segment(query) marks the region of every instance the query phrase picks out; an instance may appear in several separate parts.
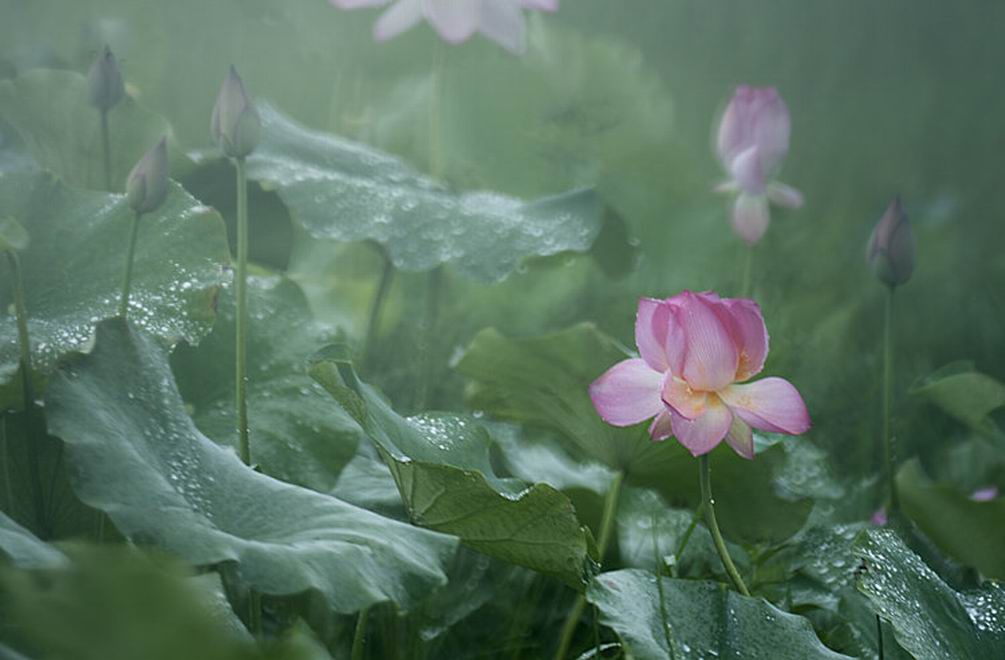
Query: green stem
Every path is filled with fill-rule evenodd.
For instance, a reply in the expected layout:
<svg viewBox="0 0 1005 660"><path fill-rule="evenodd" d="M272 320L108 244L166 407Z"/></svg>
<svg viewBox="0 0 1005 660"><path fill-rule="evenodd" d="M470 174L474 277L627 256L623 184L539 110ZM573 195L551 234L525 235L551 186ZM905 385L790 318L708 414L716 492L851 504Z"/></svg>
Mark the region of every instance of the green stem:
<svg viewBox="0 0 1005 660"><path fill-rule="evenodd" d="M129 244L123 280L122 291L119 308L119 315L125 318L128 313L133 267L141 214L135 213L131 227Z"/></svg>
<svg viewBox="0 0 1005 660"><path fill-rule="evenodd" d="M235 159L237 182L237 262L236 285L236 338L235 381L236 403L240 458L247 465L251 465L247 404L247 342L248 320L247 297L248 235L247 199L247 183L244 157Z"/></svg>
<svg viewBox="0 0 1005 660"><path fill-rule="evenodd" d="M624 480L624 472L617 472L612 480L606 495L599 536L597 542L599 555L602 562L613 531L613 524L616 517L617 507ZM567 657L575 631L586 604L585 594L579 593L562 629L559 644L554 659L563 660Z"/></svg>
<svg viewBox="0 0 1005 660"><path fill-rule="evenodd" d="M108 119L108 111L103 109L100 113L101 125L101 134L105 185L105 189L110 192L113 192L112 183L111 154L109 124Z"/></svg>
<svg viewBox="0 0 1005 660"><path fill-rule="evenodd" d="M361 363L366 364L376 343L376 338L379 331L380 320L386 298L392 282L395 270L391 261L381 248L380 254L383 260L383 268L381 276L371 307L361 354Z"/></svg>
<svg viewBox="0 0 1005 660"><path fill-rule="evenodd" d="M441 44L437 42L434 52L433 66L429 110L429 162L431 175L439 179L443 174L443 166L441 149L442 143L440 115L444 88L444 49Z"/></svg>
<svg viewBox="0 0 1005 660"><path fill-rule="evenodd" d="M250 631L255 638L260 637L262 633L262 612L261 595L252 587L249 592L249 615Z"/></svg>
<svg viewBox="0 0 1005 660"><path fill-rule="evenodd" d="M421 410L427 406L429 390L433 367L434 344L436 343L443 279L443 266L438 266L429 272L427 279L426 306L424 322L425 326L424 330L421 350L420 383L417 390L416 403L416 409Z"/></svg>
<svg viewBox="0 0 1005 660"><path fill-rule="evenodd" d="M716 520L714 508L714 500L711 489L711 473L709 457L707 453L699 456L699 469L702 500L705 510L706 522L712 535L715 546L725 569L738 591L745 596L750 596L749 592L733 562L725 545Z"/></svg>
<svg viewBox="0 0 1005 660"><path fill-rule="evenodd" d="M893 375L893 304L894 288L890 286L885 301L883 351L883 390L882 397L883 439L885 446L885 470L890 492L890 512L898 511L900 506L895 474L897 455L896 441L891 432L891 418Z"/></svg>
<svg viewBox="0 0 1005 660"><path fill-rule="evenodd" d="M660 555L657 528L657 519L655 513L652 516L652 537L655 566L655 572L658 592L661 624L663 629L664 638L667 644L667 648L671 650L671 655L673 655L671 639L668 623L664 588L662 580L663 578L663 562ZM696 523L697 517L692 522L692 526L688 533L688 536Z"/></svg>
<svg viewBox="0 0 1005 660"><path fill-rule="evenodd" d="M683 554L692 536L703 513L705 503L701 502L694 512L689 526L680 541L675 553L674 557L675 565L674 563L675 571Z"/></svg>
<svg viewBox="0 0 1005 660"><path fill-rule="evenodd" d="M877 631L878 639L878 660L884 660L885 655L884 650L884 645L882 624L880 616L877 613L876 618Z"/></svg>
<svg viewBox="0 0 1005 660"><path fill-rule="evenodd" d="M743 273L741 282L740 297L747 298L751 297L752 287L752 277L754 254L754 247L745 247L745 251Z"/></svg>
<svg viewBox="0 0 1005 660"><path fill-rule="evenodd" d="M13 512L13 497L12 484L10 474L10 464L11 460L9 456L6 429L7 416L0 416L0 458L3 462L3 475L5 490L5 503L2 511Z"/></svg>
<svg viewBox="0 0 1005 660"><path fill-rule="evenodd" d="M16 252L9 249L6 253L13 278L13 293L19 345L19 363L23 397L25 438L30 476L30 485L35 511L37 530L43 539L48 537L50 532L47 525L41 479L41 471L35 432L35 398L33 388L31 351L23 279L20 260Z"/></svg>
<svg viewBox="0 0 1005 660"><path fill-rule="evenodd" d="M351 650L351 660L362 660L364 656L366 637L366 633L369 609L367 608L360 611L358 615L353 638Z"/></svg>

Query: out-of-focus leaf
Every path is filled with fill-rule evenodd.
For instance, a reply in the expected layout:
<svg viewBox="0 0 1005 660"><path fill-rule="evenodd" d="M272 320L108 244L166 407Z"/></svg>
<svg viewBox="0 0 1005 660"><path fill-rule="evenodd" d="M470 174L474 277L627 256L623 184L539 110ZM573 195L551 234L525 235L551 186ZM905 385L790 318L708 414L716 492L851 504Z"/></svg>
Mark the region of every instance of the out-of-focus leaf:
<svg viewBox="0 0 1005 660"><path fill-rule="evenodd" d="M581 526L569 498L546 484L527 485L517 480L497 478L489 459L490 438L483 427L469 419L453 415L430 413L409 418L399 417L374 389L358 379L342 347L333 347L318 354L310 372L354 418L380 451L394 477L411 519L419 525L459 536L468 546L490 555L559 578L571 586L583 589L596 568L596 559L589 532Z"/></svg>
<svg viewBox="0 0 1005 660"><path fill-rule="evenodd" d="M961 562L974 567L989 577L1005 579L1005 498L999 497L990 501L974 501L965 493L945 484L933 483L925 474L919 461L915 459L903 465L897 475L898 492L905 512L940 549Z"/></svg>
<svg viewBox="0 0 1005 660"><path fill-rule="evenodd" d="M200 434L185 412L163 350L152 337L117 318L100 323L93 352L67 361L53 377L46 403L51 431L66 442L67 460L73 468L74 488L83 501L107 513L122 533L135 542L156 545L198 566L235 561L242 580L263 594L286 595L313 590L321 593L336 612L352 612L386 600L407 608L444 580L443 566L457 547L454 539L387 519L310 490L284 483L245 467L232 450L218 446Z"/></svg>
<svg viewBox="0 0 1005 660"><path fill-rule="evenodd" d="M12 218L8 217L6 218L0 218L0 252L8 250L22 250L26 248L29 242L29 237L27 232L22 225Z"/></svg>
<svg viewBox="0 0 1005 660"><path fill-rule="evenodd" d="M661 613L660 590L654 573L635 569L627 569L597 575L587 593L588 600L600 609L600 621L618 633L638 660L664 660L669 657L679 658L700 657L741 658L745 660L836 660L847 657L831 651L820 642L807 620L778 609L763 599L744 597L719 583L661 578L665 619Z"/></svg>
<svg viewBox="0 0 1005 660"><path fill-rule="evenodd" d="M620 429L606 424L597 414L587 393L590 383L612 365L627 357L624 350L590 324L581 324L553 334L526 339L508 339L492 328L479 332L456 364L457 371L473 380L468 390L468 403L497 417L559 432L573 450L573 455L600 461L614 469L624 471L630 484L657 489L675 506L695 507L700 498L696 460L675 441L652 443L644 424ZM780 446L767 448L753 461L746 461L724 446L712 453L713 486L720 522L727 533L744 540L785 539L799 529L812 506L809 500L781 493L773 479L785 462L784 450Z"/></svg>
<svg viewBox="0 0 1005 660"><path fill-rule="evenodd" d="M569 251L586 252L602 230L605 208L595 191L584 189L529 202L492 192L454 193L392 155L334 135L305 129L267 104L261 104L262 142L248 159L248 175L267 189L277 190L293 217L312 236L343 241L371 240L381 244L396 267L406 271L426 271L448 263L473 279L490 282L505 278L525 258Z"/></svg>
<svg viewBox="0 0 1005 660"><path fill-rule="evenodd" d="M993 378L975 370L973 363L956 361L934 372L915 385L911 390L913 394L924 397L948 414L978 431L994 431L997 427L988 416L991 412L1005 404L1005 385Z"/></svg>
<svg viewBox="0 0 1005 660"><path fill-rule="evenodd" d="M622 564L628 567L663 571L666 564L672 562L677 577L691 577L715 574L727 578L710 533L701 521L696 525L682 555L678 558L675 554L695 515L695 511L669 508L656 491L626 488L619 499L617 522L617 536ZM727 543L730 554L742 574L747 575L750 568L749 558L742 548L732 543Z"/></svg>
<svg viewBox="0 0 1005 660"><path fill-rule="evenodd" d="M14 216L31 234L31 243L21 254L33 363L38 376L49 372L59 357L86 344L93 335L93 324L117 314L130 229L134 217L123 196L79 190L65 185L46 173L26 174L0 174L0 216ZM230 261L222 224L217 213L202 205L175 184L170 184L168 196L161 208L142 217L135 257L130 313L131 320L167 343L182 339L195 344L210 330L214 317L213 303L219 286L227 280L225 266ZM4 259L0 271L0 409L14 405L20 399L20 386L15 377L18 361L17 325L11 309L10 275Z"/></svg>
<svg viewBox="0 0 1005 660"><path fill-rule="evenodd" d="M960 593L949 587L905 545L892 530L878 529L865 531L856 542L855 554L864 564L864 569L859 573L858 588L869 598L878 614L892 623L898 642L918 660L956 660L960 658L996 658L1005 656L1005 590L995 582L982 589Z"/></svg>
<svg viewBox="0 0 1005 660"><path fill-rule="evenodd" d="M329 396L306 372L306 360L335 336L333 329L315 321L298 286L279 275L249 277L248 287L250 328L248 349L249 361L248 400L251 454L255 463L269 476L326 493L333 488L341 469L353 457L361 432L356 423L341 410L333 410ZM180 391L198 428L213 440L234 447L238 445L234 407L234 350L235 314L233 289L229 287L220 293L217 310L218 318L212 332L197 347L179 346L170 359Z"/></svg>
<svg viewBox="0 0 1005 660"><path fill-rule="evenodd" d="M0 554L6 555L14 566L22 568L51 568L63 566L67 561L62 552L43 542L28 530L18 524L0 511Z"/></svg>
<svg viewBox="0 0 1005 660"><path fill-rule="evenodd" d="M72 185L101 190L105 189L104 170L99 111L88 103L87 79L78 73L60 70L36 69L12 80L0 81L0 116L14 127L33 157L42 168L50 170ZM110 139L113 190L122 191L129 172L146 151L165 136L172 138L172 129L164 119L146 109L127 95L109 111ZM173 175L176 179L192 164L174 146L169 144Z"/></svg>

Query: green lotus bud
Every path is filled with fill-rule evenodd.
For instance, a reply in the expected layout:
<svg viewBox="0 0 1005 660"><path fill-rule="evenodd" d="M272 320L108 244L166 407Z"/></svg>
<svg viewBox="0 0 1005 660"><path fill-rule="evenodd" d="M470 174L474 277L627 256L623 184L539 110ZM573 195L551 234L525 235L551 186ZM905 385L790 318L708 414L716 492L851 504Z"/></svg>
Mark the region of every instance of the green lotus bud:
<svg viewBox="0 0 1005 660"><path fill-rule="evenodd" d="M867 259L873 271L881 281L892 288L909 281L915 266L915 238L906 214L903 210L899 196L893 200L873 231L867 247Z"/></svg>
<svg viewBox="0 0 1005 660"><path fill-rule="evenodd" d="M168 172L169 168L166 143L166 138L162 138L156 145L146 152L133 168L128 176L126 183L126 195L129 206L138 214L153 212L162 204L166 196L168 188Z"/></svg>
<svg viewBox="0 0 1005 660"><path fill-rule="evenodd" d="M98 56L91 68L88 75L89 102L104 113L121 101L125 93L124 84L118 62L110 48L106 45Z"/></svg>
<svg viewBox="0 0 1005 660"><path fill-rule="evenodd" d="M212 114L211 125L212 136L226 155L235 158L243 158L252 152L258 144L261 130L261 123L256 109L247 94L242 81L235 68L231 66L228 75L221 88Z"/></svg>
<svg viewBox="0 0 1005 660"><path fill-rule="evenodd" d="M28 245L29 241L29 237L27 232L22 225L12 218L9 217L0 219L0 251L20 251L25 249Z"/></svg>

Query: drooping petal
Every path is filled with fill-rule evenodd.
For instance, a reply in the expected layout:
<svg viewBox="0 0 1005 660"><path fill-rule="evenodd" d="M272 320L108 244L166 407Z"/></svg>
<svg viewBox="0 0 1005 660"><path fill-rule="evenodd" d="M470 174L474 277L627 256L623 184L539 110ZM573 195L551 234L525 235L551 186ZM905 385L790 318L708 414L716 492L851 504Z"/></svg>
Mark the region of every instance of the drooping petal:
<svg viewBox="0 0 1005 660"><path fill-rule="evenodd" d="M605 422L617 426L629 426L650 418L663 411L665 407L660 396L660 386L663 375L651 369L642 359L635 358L623 361L615 365L592 383L589 389L591 399L598 413Z"/></svg>
<svg viewBox="0 0 1005 660"><path fill-rule="evenodd" d="M804 200L802 193L796 189L783 183L777 182L771 182L767 188L767 194L770 202L781 207L791 209L798 209L803 206Z"/></svg>
<svg viewBox="0 0 1005 660"><path fill-rule="evenodd" d="M649 433L653 441L662 441L673 435L672 426L672 413L667 410L662 410L653 420L649 428Z"/></svg>
<svg viewBox="0 0 1005 660"><path fill-rule="evenodd" d="M663 402L679 415L688 419L694 419L701 416L706 411L709 395L705 392L695 391L682 379L669 374L663 380L662 397Z"/></svg>
<svg viewBox="0 0 1005 660"><path fill-rule="evenodd" d="M422 20L422 0L399 0L396 4L386 10L374 25L374 38L378 41L385 41L395 37L413 27Z"/></svg>
<svg viewBox="0 0 1005 660"><path fill-rule="evenodd" d="M635 334L636 344L641 356L652 369L664 373L669 367L665 346L670 318L670 311L667 305L662 301L650 298L640 298L636 318Z"/></svg>
<svg viewBox="0 0 1005 660"><path fill-rule="evenodd" d="M694 293L686 291L680 295L681 304L676 315L681 327L686 350L680 375L693 390L718 391L733 382L738 364L738 352L729 329L717 313L711 302Z"/></svg>
<svg viewBox="0 0 1005 660"><path fill-rule="evenodd" d="M481 3L481 10L479 26L479 31L487 37L514 54L521 55L526 51L526 26L521 7L515 0L489 0Z"/></svg>
<svg viewBox="0 0 1005 660"><path fill-rule="evenodd" d="M732 319L731 327L739 352L739 358L735 381L742 382L757 374L762 370L769 348L769 337L759 305L751 299L726 299L721 302Z"/></svg>
<svg viewBox="0 0 1005 660"><path fill-rule="evenodd" d="M753 383L732 385L724 389L718 393L723 402L748 424L753 427L766 431L797 435L804 433L810 428L811 424L808 412L802 398L794 386L786 380L774 376Z"/></svg>
<svg viewBox="0 0 1005 660"><path fill-rule="evenodd" d="M754 451L753 436L751 427L747 424L737 415L733 415L732 424L725 438L727 443L741 456L752 461L754 457Z"/></svg>
<svg viewBox="0 0 1005 660"><path fill-rule="evenodd" d="M737 197L734 205L732 223L735 232L750 246L755 245L762 237L767 229L770 219L769 210L767 200L764 196L754 196L742 194Z"/></svg>
<svg viewBox="0 0 1005 660"><path fill-rule="evenodd" d="M758 196L765 192L767 183L759 149L755 146L751 146L737 155L731 162L729 168L730 173L740 189L749 195Z"/></svg>
<svg viewBox="0 0 1005 660"><path fill-rule="evenodd" d="M552 12L558 11L559 7L559 0L519 0L519 5L527 9Z"/></svg>
<svg viewBox="0 0 1005 660"><path fill-rule="evenodd" d="M424 13L429 22L444 40L455 45L465 41L471 37L479 27L481 8L488 3L481 0L423 0ZM510 4L513 0L504 0L504 4Z"/></svg>
<svg viewBox="0 0 1005 660"><path fill-rule="evenodd" d="M693 420L689 420L677 414L672 415L672 428L676 439L696 457L710 451L721 442L731 428L733 415L727 407L714 397L710 397L708 407L703 415Z"/></svg>

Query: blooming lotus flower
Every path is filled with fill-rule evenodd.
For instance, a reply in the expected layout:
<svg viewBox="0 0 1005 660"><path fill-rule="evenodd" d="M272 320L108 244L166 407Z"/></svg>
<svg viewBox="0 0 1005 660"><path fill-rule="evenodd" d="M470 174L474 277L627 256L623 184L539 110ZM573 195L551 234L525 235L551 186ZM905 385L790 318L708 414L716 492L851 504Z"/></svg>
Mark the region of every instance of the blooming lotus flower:
<svg viewBox="0 0 1005 660"><path fill-rule="evenodd" d="M712 292L698 293L686 291L666 300L642 298L639 303L635 330L640 357L619 362L590 385L590 396L597 411L609 425L628 426L652 418L649 433L654 440L664 440L672 434L695 456L707 453L724 440L744 458L754 458L752 428L798 436L810 428L810 420L805 404L793 384L775 376L750 383L745 382L761 371L768 352L768 334L758 305L750 299L724 299Z"/></svg>
<svg viewBox="0 0 1005 660"><path fill-rule="evenodd" d="M899 196L893 200L876 226L867 245L867 260L876 276L891 288L907 282L913 273L915 262L915 238L906 214L903 210Z"/></svg>
<svg viewBox="0 0 1005 660"><path fill-rule="evenodd" d="M553 12L558 10L559 0L398 0L381 15L374 27L374 37L379 41L388 40L411 28L425 18L445 42L453 44L462 43L478 32L516 54L522 54L526 49L526 28L522 10L527 9ZM391 0L329 0L330 4L341 9L351 9L387 5Z"/></svg>
<svg viewBox="0 0 1005 660"><path fill-rule="evenodd" d="M756 244L764 234L770 221L768 202L784 207L795 209L802 206L803 198L800 192L790 186L771 180L781 166L789 147L790 119L787 106L774 88L757 88L744 85L737 88L722 117L717 136L717 156L729 177L728 181L716 187L716 191L736 195L732 216L732 225L737 234L750 246Z"/></svg>

